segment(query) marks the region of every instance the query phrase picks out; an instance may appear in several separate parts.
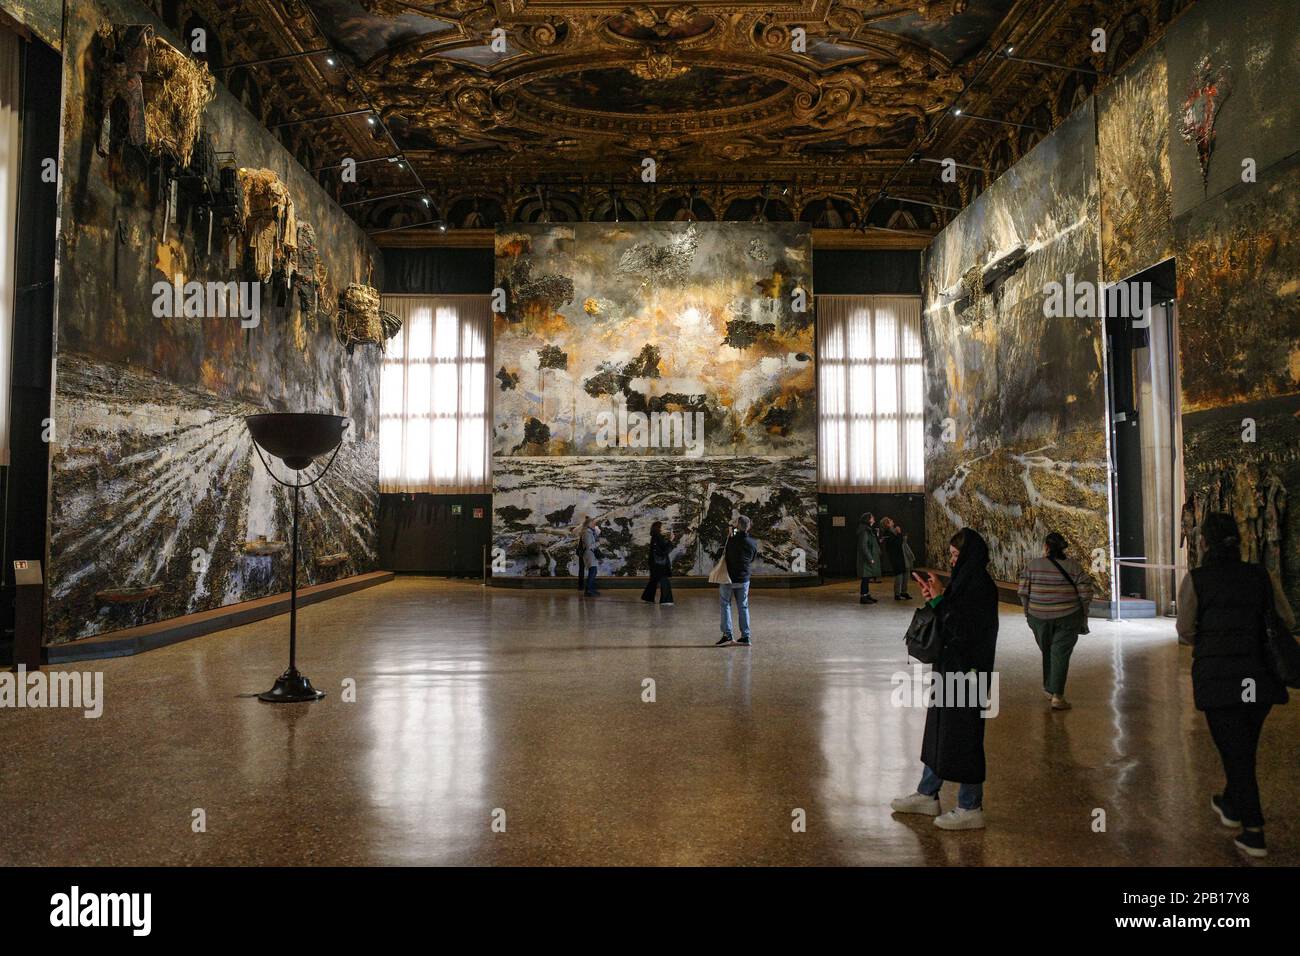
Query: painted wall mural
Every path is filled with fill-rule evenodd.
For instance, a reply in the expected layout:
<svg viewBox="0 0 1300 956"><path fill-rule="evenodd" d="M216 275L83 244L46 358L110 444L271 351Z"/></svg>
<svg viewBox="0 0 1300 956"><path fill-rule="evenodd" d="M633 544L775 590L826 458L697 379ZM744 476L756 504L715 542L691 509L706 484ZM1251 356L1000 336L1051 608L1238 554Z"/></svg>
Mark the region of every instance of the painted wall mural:
<svg viewBox="0 0 1300 956"><path fill-rule="evenodd" d="M1300 219L1300 165L1293 155L1300 138L1300 104L1276 91L1296 81L1295 46L1300 36L1294 4L1254 0L1245 3L1201 2L1172 24L1169 33L1098 94L1098 155L1102 216L1102 254L1107 280L1121 279L1173 255L1177 275L1184 483L1198 520L1211 510L1232 512L1241 528L1244 556L1280 574L1293 602L1300 601L1300 489L1300 245L1295 225Z"/></svg>
<svg viewBox="0 0 1300 956"><path fill-rule="evenodd" d="M1109 283L1125 279L1174 255L1171 222L1171 178L1169 154L1170 126L1167 115L1168 84L1164 46L1158 43L1142 54L1097 95L1097 153L1101 218L1101 245L1104 277Z"/></svg>
<svg viewBox="0 0 1300 956"><path fill-rule="evenodd" d="M248 261L231 261L219 227L209 245L206 219L181 200L175 221L164 223L167 189L139 149L120 144L102 156L97 150L102 91L96 31L112 23L151 23L164 36L163 24L131 0L70 4L65 39L65 117L50 517L48 641L56 643L288 590L289 495L267 477L254 455L242 415L268 410L333 412L353 419L347 440L329 477L302 497L303 584L373 568L376 554L379 349L363 345L349 354L335 338L332 308L339 287L366 279L377 250L281 145L220 86L202 121L219 150L233 150L240 165L274 170L290 190L299 223L310 222L327 283L306 296L280 279L260 285L260 321L246 327L239 318L158 316L154 283L252 280Z"/></svg>
<svg viewBox="0 0 1300 956"><path fill-rule="evenodd" d="M1294 3L1255 0L1246 4L1200 3L1172 26L1166 41L1170 82L1168 120L1174 131L1184 124L1183 84L1204 85L1205 68L1225 80L1215 105L1212 146L1170 136L1174 212L1173 235L1177 269L1186 492L1199 519L1213 509L1233 514L1242 533L1243 556L1279 574L1293 604L1300 604L1300 430L1300 196L1300 104L1277 91L1294 87L1300 73L1294 54L1300 31Z"/></svg>
<svg viewBox="0 0 1300 956"><path fill-rule="evenodd" d="M1013 581L1028 558L1041 553L1042 539L1051 529L1063 532L1082 556L1109 547L1105 407L1100 320L1074 292L1099 279L1099 208L1093 103L1089 100L963 211L930 245L924 261L924 350L926 373L926 551L930 566L946 567L947 539L964 524L979 529L990 543L994 577ZM1044 303L1049 283L1061 284L1065 315L1047 317ZM1108 573L1093 575L1107 588Z"/></svg>
<svg viewBox="0 0 1300 956"><path fill-rule="evenodd" d="M1258 172L1296 152L1296 127L1300 104L1289 92L1300 86L1300 62L1295 45L1300 22L1294 0L1204 0L1189 7L1170 27L1164 41L1167 61L1168 99L1164 114L1170 125L1171 211L1175 217L1241 183L1244 162L1249 159Z"/></svg>
<svg viewBox="0 0 1300 956"><path fill-rule="evenodd" d="M6 13L18 23L24 25L49 46L56 50L60 49L62 28L63 10L63 0L0 0L0 12Z"/></svg>
<svg viewBox="0 0 1300 956"><path fill-rule="evenodd" d="M737 508L753 518L762 547L757 570L765 573L816 572L816 422L810 228L805 224L595 223L516 227L498 231L496 282L505 293L505 310L495 318L494 459L494 544L506 561L505 576L575 574L574 528L587 513L607 521L601 574L646 574L644 548L654 519L681 535L674 561L680 574L707 574L723 541L724 529Z"/></svg>

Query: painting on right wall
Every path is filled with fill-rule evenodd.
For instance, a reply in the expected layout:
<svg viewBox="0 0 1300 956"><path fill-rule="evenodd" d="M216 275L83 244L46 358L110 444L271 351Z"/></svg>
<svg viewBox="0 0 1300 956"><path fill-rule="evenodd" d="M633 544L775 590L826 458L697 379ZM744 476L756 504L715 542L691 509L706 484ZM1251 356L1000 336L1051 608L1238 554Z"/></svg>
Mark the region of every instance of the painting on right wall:
<svg viewBox="0 0 1300 956"><path fill-rule="evenodd" d="M1300 18L1293 2L1268 0L1234 3L1219 0L1194 5L1170 29L1166 39L1173 251L1177 267L1185 486L1200 519L1211 510L1233 513L1242 532L1243 556L1280 574L1293 604L1300 604L1300 226L1300 105L1291 93L1300 81L1300 65L1293 53L1300 38Z"/></svg>

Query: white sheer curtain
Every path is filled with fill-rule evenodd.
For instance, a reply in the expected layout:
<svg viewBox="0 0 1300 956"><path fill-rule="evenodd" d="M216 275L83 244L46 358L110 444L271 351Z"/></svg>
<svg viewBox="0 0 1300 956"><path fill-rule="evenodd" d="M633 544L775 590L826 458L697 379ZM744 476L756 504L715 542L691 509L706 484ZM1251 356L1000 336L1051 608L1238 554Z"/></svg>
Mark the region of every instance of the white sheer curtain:
<svg viewBox="0 0 1300 956"><path fill-rule="evenodd" d="M10 397L13 327L15 300L15 269L17 196L20 156L20 77L19 68L20 54L18 37L0 25L0 465L8 465L10 458Z"/></svg>
<svg viewBox="0 0 1300 956"><path fill-rule="evenodd" d="M492 337L492 317L488 296L383 296L382 306L402 318L402 331L390 341L384 358L380 398L380 492L490 493L490 411L489 374Z"/></svg>
<svg viewBox="0 0 1300 956"><path fill-rule="evenodd" d="M824 295L816 298L817 359L819 380L819 491L836 493L859 492L923 492L923 377L919 296L854 296Z"/></svg>

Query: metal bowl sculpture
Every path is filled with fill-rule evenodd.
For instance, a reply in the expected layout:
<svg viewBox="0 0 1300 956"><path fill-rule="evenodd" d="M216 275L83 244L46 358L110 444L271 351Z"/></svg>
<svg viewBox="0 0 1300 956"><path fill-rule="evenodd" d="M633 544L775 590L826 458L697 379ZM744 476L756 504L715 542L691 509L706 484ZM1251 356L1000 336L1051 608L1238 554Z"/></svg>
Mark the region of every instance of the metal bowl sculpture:
<svg viewBox="0 0 1300 956"><path fill-rule="evenodd" d="M245 417L257 453L268 473L277 483L293 489L290 586L290 647L288 668L276 681L272 689L258 695L260 700L279 703L316 701L324 697L296 667L296 620L299 537L298 525L299 491L320 481L329 470L337 456L348 421L341 416L317 413L265 413ZM263 452L281 461L296 473L294 482L284 481L276 475ZM301 481L301 472L326 453L331 456L318 475L310 481Z"/></svg>

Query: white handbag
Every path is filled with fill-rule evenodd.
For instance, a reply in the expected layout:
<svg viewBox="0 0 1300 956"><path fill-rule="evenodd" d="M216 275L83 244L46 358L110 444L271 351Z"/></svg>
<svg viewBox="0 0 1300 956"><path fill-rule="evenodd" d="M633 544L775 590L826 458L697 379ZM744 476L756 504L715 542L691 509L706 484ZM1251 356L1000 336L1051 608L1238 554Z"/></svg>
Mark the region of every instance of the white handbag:
<svg viewBox="0 0 1300 956"><path fill-rule="evenodd" d="M720 558L708 577L709 582L715 584L728 584L732 583L727 569L725 557Z"/></svg>

